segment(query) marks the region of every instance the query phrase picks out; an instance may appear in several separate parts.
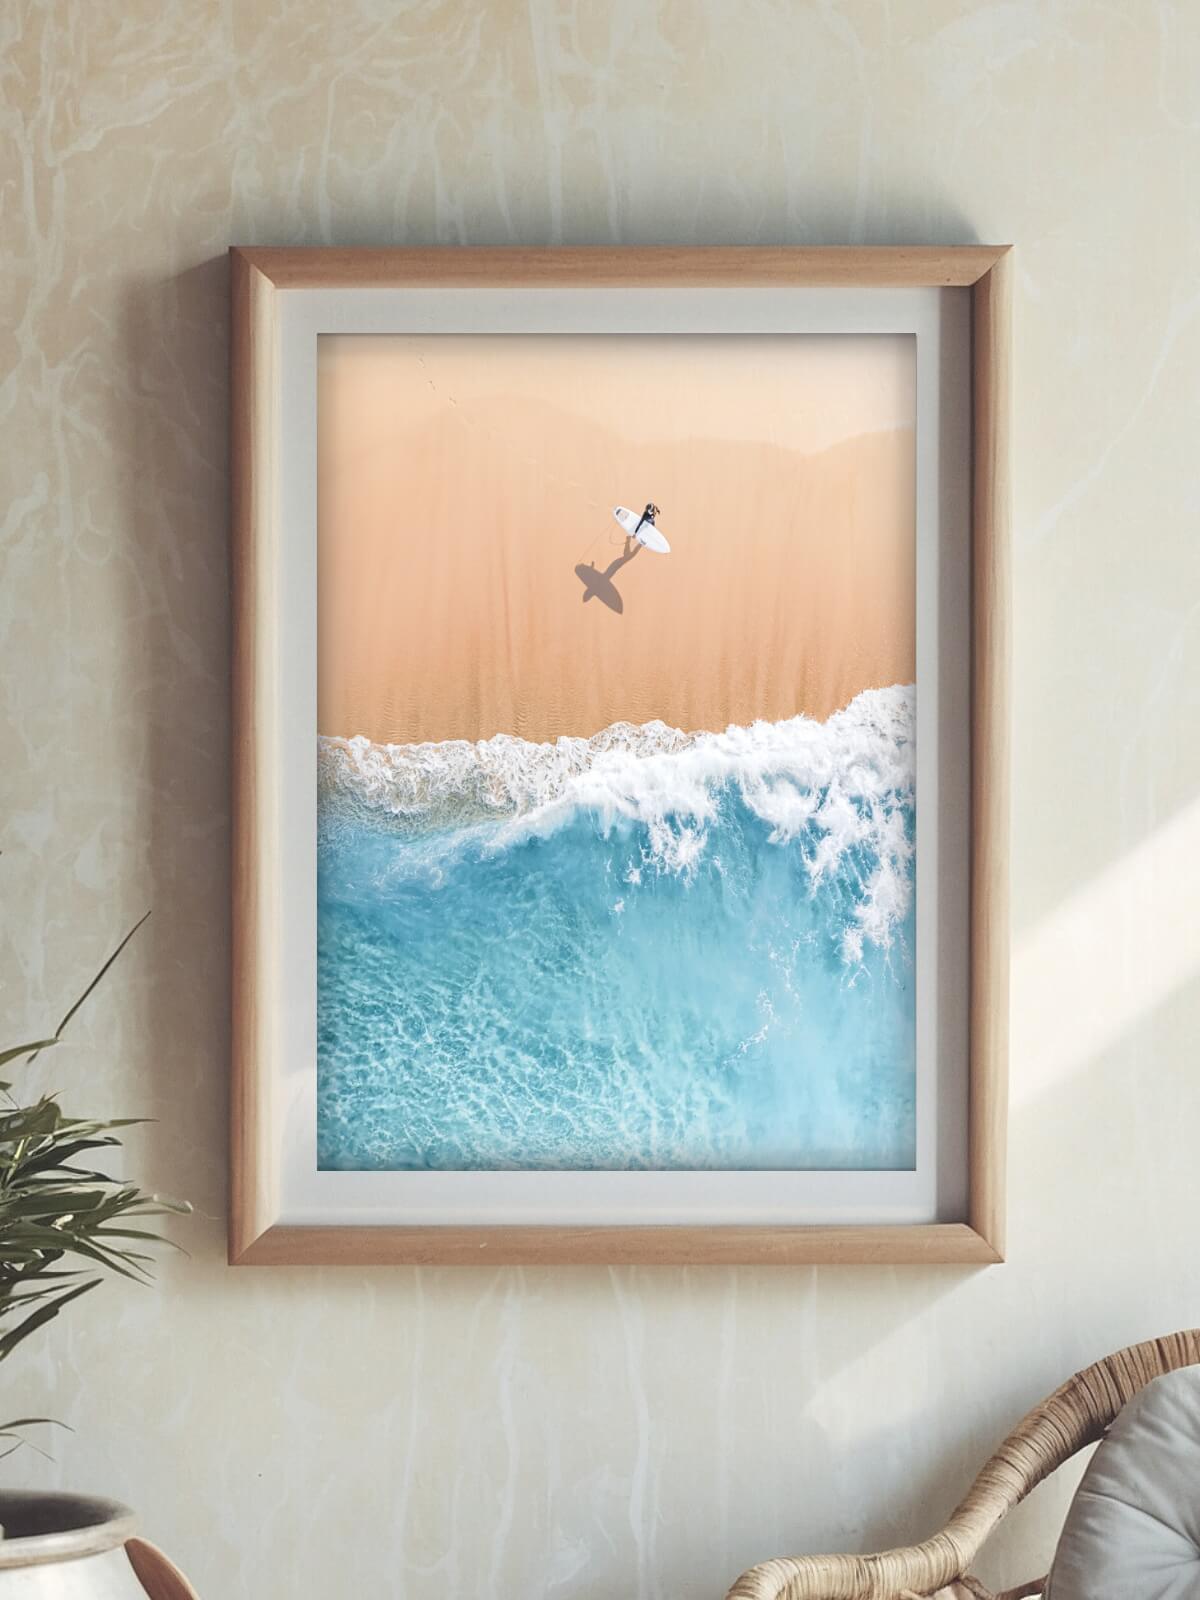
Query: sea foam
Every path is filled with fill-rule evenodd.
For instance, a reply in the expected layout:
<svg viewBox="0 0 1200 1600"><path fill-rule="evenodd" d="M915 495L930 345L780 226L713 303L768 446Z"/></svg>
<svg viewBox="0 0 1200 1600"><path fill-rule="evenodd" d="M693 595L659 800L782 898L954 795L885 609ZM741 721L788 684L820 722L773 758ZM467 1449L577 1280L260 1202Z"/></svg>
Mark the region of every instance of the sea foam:
<svg viewBox="0 0 1200 1600"><path fill-rule="evenodd" d="M895 686L865 691L823 723L803 716L710 732L686 732L658 722L614 724L589 738L565 737L541 744L501 733L486 740L393 745L374 744L364 737L320 739L319 776L322 815L380 827L407 837L441 834L450 847L467 832L488 850L503 850L534 836L548 837L587 813L602 833L632 826L644 835L643 869L685 875L720 853L722 809L732 796L767 829L770 843L799 851L813 892L853 867L854 882L841 944L848 965L861 960L866 942L885 947L908 912L912 895L912 823L915 770L915 688Z"/></svg>

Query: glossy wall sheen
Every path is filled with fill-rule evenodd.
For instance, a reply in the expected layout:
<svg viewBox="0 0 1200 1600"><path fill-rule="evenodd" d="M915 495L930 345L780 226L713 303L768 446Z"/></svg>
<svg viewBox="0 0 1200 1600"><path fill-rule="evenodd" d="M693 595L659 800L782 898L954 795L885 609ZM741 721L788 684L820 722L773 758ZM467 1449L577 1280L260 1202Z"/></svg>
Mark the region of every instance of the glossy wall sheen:
<svg viewBox="0 0 1200 1600"><path fill-rule="evenodd" d="M792 1549L873 1546L929 1531L1007 1424L1074 1367L1125 1342L1199 1321L1200 959L1200 451L1200 10L1189 0L866 0L489 4L212 0L9 1L0 10L0 371L3 1008L8 1035L54 1021L125 927L152 903L154 920L56 1055L34 1070L82 1110L158 1118L132 1137L129 1170L198 1204L154 1290L106 1286L3 1369L3 1415L50 1411L76 1430L0 1467L9 1482L64 1483L128 1499L209 1600L712 1597L751 1560ZM1016 242L1014 945L1010 1264L994 1270L228 1270L224 1264L228 907L227 245L241 243L973 242ZM985 1576L1015 1580L1045 1565L1066 1485L1051 1486L1006 1529Z"/></svg>

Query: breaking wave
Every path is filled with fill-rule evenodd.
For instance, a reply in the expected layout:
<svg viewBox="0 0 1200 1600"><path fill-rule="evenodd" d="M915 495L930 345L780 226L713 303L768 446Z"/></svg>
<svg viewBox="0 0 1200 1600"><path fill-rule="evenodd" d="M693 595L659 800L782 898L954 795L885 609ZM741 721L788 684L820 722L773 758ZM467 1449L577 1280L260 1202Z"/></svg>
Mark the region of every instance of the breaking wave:
<svg viewBox="0 0 1200 1600"><path fill-rule="evenodd" d="M909 685L864 692L824 723L800 716L783 722L730 727L721 733L686 733L658 722L613 725L592 737L534 743L504 734L485 740L379 746L362 737L320 740L319 775L322 815L327 829L349 821L387 830L414 845L427 840L408 860L426 873L463 849L505 850L533 837L547 838L587 816L602 841L631 828L642 836L642 867L658 873L693 874L704 859L720 859L724 829L750 818L764 829L767 843L796 850L814 891L854 863L852 904L840 942L846 963L861 961L866 941L886 947L909 911L912 889L915 690Z"/></svg>

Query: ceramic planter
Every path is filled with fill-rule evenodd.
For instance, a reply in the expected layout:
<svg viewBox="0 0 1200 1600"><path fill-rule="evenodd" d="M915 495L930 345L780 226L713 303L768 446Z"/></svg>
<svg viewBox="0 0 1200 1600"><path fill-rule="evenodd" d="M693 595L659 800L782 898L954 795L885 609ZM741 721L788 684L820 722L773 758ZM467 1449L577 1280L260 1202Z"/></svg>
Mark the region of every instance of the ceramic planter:
<svg viewBox="0 0 1200 1600"><path fill-rule="evenodd" d="M133 1512L117 1502L87 1496L53 1493L0 1493L0 1522L5 1532L0 1544L0 1600L146 1600L146 1593L135 1575L123 1546L134 1530Z"/></svg>

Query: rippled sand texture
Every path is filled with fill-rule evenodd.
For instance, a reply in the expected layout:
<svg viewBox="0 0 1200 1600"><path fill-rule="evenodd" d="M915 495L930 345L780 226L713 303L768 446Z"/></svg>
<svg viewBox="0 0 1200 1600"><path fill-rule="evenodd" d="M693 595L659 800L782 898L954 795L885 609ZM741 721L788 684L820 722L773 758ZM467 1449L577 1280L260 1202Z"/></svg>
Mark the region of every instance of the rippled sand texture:
<svg viewBox="0 0 1200 1600"><path fill-rule="evenodd" d="M320 732L397 743L512 734L534 740L593 733L618 721L715 730L760 718L825 717L866 688L914 681L914 353L911 339L366 338L323 339L320 361ZM628 560L612 504L641 505L655 498L673 551L665 558L640 549Z"/></svg>

